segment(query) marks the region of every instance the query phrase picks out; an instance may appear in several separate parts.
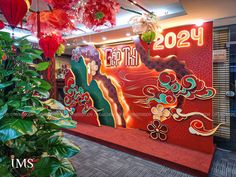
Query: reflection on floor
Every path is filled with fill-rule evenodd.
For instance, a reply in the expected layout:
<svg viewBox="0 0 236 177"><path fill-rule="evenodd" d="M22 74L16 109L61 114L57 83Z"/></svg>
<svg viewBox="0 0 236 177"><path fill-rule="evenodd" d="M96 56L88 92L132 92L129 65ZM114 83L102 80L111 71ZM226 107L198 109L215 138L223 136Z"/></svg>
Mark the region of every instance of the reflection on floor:
<svg viewBox="0 0 236 177"><path fill-rule="evenodd" d="M65 136L79 145L81 149L81 153L74 157L72 159L74 165L77 170L78 177L187 177L191 175L189 175L149 161L115 150L91 141L86 140L74 135L65 134ZM217 150L214 158L213 165L211 170L210 177L221 177L236 176L236 153L231 153L220 150Z"/></svg>

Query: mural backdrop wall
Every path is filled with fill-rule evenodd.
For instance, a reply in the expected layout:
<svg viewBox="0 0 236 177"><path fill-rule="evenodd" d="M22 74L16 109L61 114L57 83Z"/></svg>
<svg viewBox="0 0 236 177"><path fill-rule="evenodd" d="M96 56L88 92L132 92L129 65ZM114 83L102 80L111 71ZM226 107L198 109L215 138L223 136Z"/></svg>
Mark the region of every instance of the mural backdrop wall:
<svg viewBox="0 0 236 177"><path fill-rule="evenodd" d="M139 129L148 132L150 137L154 140L167 142L208 153L213 153L213 143L212 136L219 126L212 128L212 98L215 94L215 90L212 87L212 22L209 22L199 27L194 25L184 26L168 29L158 34L156 42L150 43L146 43L136 38L133 43L122 45L114 45L96 49L92 46L88 46L74 49L72 57L72 70L74 74L74 81L76 85L82 88L92 102L82 116L74 117L84 121L83 116L86 117L89 111L97 112L92 114L97 125L120 126Z"/></svg>

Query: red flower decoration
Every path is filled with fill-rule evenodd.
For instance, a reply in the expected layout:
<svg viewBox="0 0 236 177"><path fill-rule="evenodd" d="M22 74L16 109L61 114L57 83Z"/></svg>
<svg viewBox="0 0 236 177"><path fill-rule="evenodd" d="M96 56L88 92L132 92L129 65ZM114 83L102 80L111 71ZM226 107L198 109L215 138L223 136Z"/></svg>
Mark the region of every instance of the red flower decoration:
<svg viewBox="0 0 236 177"><path fill-rule="evenodd" d="M44 11L40 12L40 29L42 32L50 34L52 32L60 34L63 32L71 31L72 30L76 30L75 24L70 21L75 17L68 15L66 11L61 9L55 9L51 11ZM28 29L34 33L38 32L37 31L37 13L30 13L32 14L28 16L27 20L27 24Z"/></svg>
<svg viewBox="0 0 236 177"><path fill-rule="evenodd" d="M4 28L5 27L5 23L4 25L3 21L0 20L0 30Z"/></svg>
<svg viewBox="0 0 236 177"><path fill-rule="evenodd" d="M167 126L162 124L159 120L155 120L151 123L153 124L149 124L148 123L147 128L150 133L150 137L155 140L158 139L162 141L166 141L167 140L167 136L168 128Z"/></svg>
<svg viewBox="0 0 236 177"><path fill-rule="evenodd" d="M79 15L81 18L81 23L83 23L86 27L95 30L93 31L98 31L100 27L105 26L111 27L116 25L116 15L119 11L120 10L120 6L118 2L115 0L89 0L87 3L78 9L80 14Z"/></svg>

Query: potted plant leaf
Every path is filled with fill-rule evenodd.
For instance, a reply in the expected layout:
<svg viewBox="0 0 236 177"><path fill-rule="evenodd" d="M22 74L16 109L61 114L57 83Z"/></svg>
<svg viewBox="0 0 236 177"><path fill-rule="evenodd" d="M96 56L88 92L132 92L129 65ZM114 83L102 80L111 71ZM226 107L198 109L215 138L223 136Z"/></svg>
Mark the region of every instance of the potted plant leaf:
<svg viewBox="0 0 236 177"><path fill-rule="evenodd" d="M50 84L41 78L39 72L47 69L49 63L41 61L41 56L42 52L37 49L33 49L31 44L25 37L17 39L12 39L9 33L4 32L0 32L0 176L9 177L16 176L45 177L49 176L60 177L76 176L75 169L68 159L76 154L80 151L79 147L73 144L63 137L61 128L75 128L76 122L64 114L65 107L59 102L53 99L49 99L49 91L51 88ZM34 166L25 165L30 158ZM35 64L36 59L40 61Z"/></svg>

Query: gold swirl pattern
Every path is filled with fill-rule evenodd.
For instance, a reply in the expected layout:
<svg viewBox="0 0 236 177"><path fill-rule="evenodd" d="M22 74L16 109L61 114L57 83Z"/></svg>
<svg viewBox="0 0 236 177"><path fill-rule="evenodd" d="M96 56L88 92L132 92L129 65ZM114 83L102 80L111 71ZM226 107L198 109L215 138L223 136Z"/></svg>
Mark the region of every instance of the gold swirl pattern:
<svg viewBox="0 0 236 177"><path fill-rule="evenodd" d="M185 113L187 114L182 113L182 109L181 108L177 108L176 110L175 108L171 109L172 112L176 112L172 114L172 116L175 121L179 121L179 122L187 119L192 116L201 116L206 119L210 121L212 121L212 119L211 119L204 114L200 112L195 112Z"/></svg>
<svg viewBox="0 0 236 177"><path fill-rule="evenodd" d="M202 121L195 119L197 120L193 120L190 124L189 131L192 135L193 134L206 137L209 136L213 135L222 124L223 124L225 123L221 123L214 128L209 130L205 128L205 127Z"/></svg>

